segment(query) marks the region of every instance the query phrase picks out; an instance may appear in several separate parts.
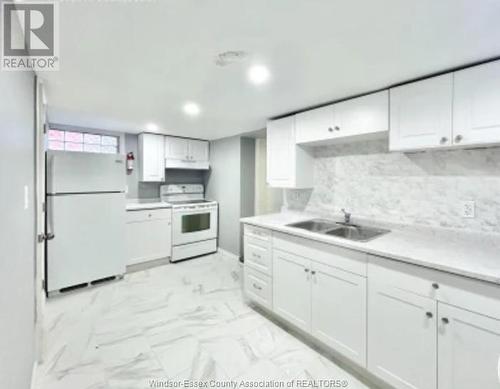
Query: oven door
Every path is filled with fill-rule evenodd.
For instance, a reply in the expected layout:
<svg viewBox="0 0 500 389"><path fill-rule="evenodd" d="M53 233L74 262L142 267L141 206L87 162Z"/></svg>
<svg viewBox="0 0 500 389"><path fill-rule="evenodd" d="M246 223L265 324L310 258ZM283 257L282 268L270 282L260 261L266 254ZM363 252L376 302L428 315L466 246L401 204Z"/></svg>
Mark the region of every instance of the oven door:
<svg viewBox="0 0 500 389"><path fill-rule="evenodd" d="M178 209L173 211L173 245L180 245L217 238L217 231L218 219L217 210L216 206L211 208L195 209Z"/></svg>

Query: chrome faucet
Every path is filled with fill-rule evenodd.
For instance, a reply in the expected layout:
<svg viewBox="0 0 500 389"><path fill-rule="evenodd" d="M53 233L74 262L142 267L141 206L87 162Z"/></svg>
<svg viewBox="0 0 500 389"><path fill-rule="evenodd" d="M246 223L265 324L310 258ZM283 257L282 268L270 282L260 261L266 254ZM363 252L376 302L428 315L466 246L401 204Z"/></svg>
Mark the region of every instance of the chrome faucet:
<svg viewBox="0 0 500 389"><path fill-rule="evenodd" d="M351 213L346 211L343 207L341 210L343 212L344 216L344 223L346 224L350 224L351 217Z"/></svg>

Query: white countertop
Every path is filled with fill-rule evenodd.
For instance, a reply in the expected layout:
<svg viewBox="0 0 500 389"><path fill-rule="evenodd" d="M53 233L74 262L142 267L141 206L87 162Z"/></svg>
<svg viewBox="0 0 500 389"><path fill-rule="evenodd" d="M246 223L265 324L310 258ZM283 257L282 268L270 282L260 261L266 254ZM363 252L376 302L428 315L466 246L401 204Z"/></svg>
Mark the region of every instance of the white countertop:
<svg viewBox="0 0 500 389"><path fill-rule="evenodd" d="M352 249L408 263L427 267L498 284L500 284L500 235L476 233L468 233L451 230L399 225L377 224L369 223L382 228L390 228L391 232L367 242L358 242L311 232L296 228L286 226L287 224L319 217L311 214L286 212L245 218L241 219L242 223L249 224L285 233ZM353 218L353 223L369 224Z"/></svg>
<svg viewBox="0 0 500 389"><path fill-rule="evenodd" d="M158 199L127 199L127 203L126 208L127 211L142 210L150 209L171 208L171 204L166 202L162 202L158 197Z"/></svg>

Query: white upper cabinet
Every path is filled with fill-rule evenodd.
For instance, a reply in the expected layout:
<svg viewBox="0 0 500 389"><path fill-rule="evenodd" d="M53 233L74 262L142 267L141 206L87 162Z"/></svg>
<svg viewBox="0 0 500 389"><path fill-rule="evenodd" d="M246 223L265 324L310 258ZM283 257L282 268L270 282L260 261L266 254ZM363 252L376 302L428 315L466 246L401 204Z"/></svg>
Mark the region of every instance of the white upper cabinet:
<svg viewBox="0 0 500 389"><path fill-rule="evenodd" d="M331 139L334 137L334 105L329 105L324 107L318 108L295 115L296 131L296 143L300 144L303 143L308 143Z"/></svg>
<svg viewBox="0 0 500 389"><path fill-rule="evenodd" d="M439 378L438 385L439 389L468 389L472 388L491 389L496 389L500 387L500 321L445 304L439 304L438 341L439 358L438 356Z"/></svg>
<svg viewBox="0 0 500 389"><path fill-rule="evenodd" d="M453 78L452 74L439 76L390 89L390 151L401 151L431 148L448 147L452 144L452 108Z"/></svg>
<svg viewBox="0 0 500 389"><path fill-rule="evenodd" d="M166 167L169 168L192 169L209 169L209 142L204 140L191 139L178 137L166 136L165 139L165 153Z"/></svg>
<svg viewBox="0 0 500 389"><path fill-rule="evenodd" d="M453 127L453 140L456 145L474 145L500 143L500 61L496 61L463 70L454 73L454 88Z"/></svg>
<svg viewBox="0 0 500 389"><path fill-rule="evenodd" d="M165 178L164 136L160 135L144 133L138 136L139 164L139 180L143 182L163 182Z"/></svg>
<svg viewBox="0 0 500 389"><path fill-rule="evenodd" d="M295 117L292 116L281 119L269 121L267 127L267 181L269 185L273 187L290 188L307 188L313 186L312 173L313 158L308 151L296 145L295 138Z"/></svg>
<svg viewBox="0 0 500 389"><path fill-rule="evenodd" d="M208 162L209 158L209 142L202 140L189 140L189 153L190 159L195 161L202 162Z"/></svg>
<svg viewBox="0 0 500 389"><path fill-rule="evenodd" d="M313 144L338 141L353 137L359 137L370 134L379 134L388 131L388 117L389 113L388 100L388 91L384 91L375 93L308 111L295 115L296 119L296 142L299 144Z"/></svg>
<svg viewBox="0 0 500 389"><path fill-rule="evenodd" d="M189 160L189 141L187 138L183 138L167 136L165 138L165 158L172 160L181 160L185 161Z"/></svg>
<svg viewBox="0 0 500 389"><path fill-rule="evenodd" d="M389 92L387 90L348 100L335 104L335 124L334 129L337 137L347 137L386 132L389 130Z"/></svg>

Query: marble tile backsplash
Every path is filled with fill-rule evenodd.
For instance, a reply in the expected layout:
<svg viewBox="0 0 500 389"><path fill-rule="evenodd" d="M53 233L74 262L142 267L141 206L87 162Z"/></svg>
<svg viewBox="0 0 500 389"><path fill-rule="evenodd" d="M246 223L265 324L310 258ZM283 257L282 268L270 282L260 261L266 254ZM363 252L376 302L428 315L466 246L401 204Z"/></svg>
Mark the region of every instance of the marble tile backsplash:
<svg viewBox="0 0 500 389"><path fill-rule="evenodd" d="M381 221L468 230L477 232L500 233L500 148L444 151L434 151L410 154L388 152L388 140L378 140L341 145L323 146L314 148L314 188L306 190L290 190L286 192L287 208L293 210L302 210L319 213L325 216L338 216L341 208L345 208L352 212L354 218L357 216ZM462 201L473 200L476 205L476 216L472 218L462 218Z"/></svg>

